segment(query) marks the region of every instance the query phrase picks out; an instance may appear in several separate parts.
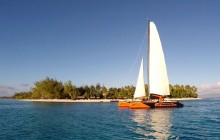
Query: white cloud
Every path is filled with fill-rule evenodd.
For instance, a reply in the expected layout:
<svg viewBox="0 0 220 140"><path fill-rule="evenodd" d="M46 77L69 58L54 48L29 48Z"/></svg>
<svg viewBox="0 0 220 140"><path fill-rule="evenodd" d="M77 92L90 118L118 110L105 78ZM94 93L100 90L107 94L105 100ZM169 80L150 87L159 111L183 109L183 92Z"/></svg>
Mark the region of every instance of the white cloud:
<svg viewBox="0 0 220 140"><path fill-rule="evenodd" d="M16 93L14 92L27 92L31 90L31 85L29 84L21 84L20 87L16 87L4 85L0 85L0 97L7 96L12 96Z"/></svg>
<svg viewBox="0 0 220 140"><path fill-rule="evenodd" d="M18 90L14 87L10 86L0 85L0 97L3 96L11 96Z"/></svg>
<svg viewBox="0 0 220 140"><path fill-rule="evenodd" d="M211 83L205 84L198 86L198 94L201 95L208 94L209 93L216 94L220 94L220 82L216 82L218 83Z"/></svg>
<svg viewBox="0 0 220 140"><path fill-rule="evenodd" d="M32 85L28 84L21 84L22 87L30 87Z"/></svg>

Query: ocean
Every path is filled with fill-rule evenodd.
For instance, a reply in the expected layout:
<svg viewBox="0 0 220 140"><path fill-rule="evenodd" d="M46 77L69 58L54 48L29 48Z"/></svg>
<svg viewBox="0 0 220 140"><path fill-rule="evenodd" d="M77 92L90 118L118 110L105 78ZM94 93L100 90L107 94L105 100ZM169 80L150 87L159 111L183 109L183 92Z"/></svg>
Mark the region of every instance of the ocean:
<svg viewBox="0 0 220 140"><path fill-rule="evenodd" d="M99 140L148 139L156 139L160 140L167 139L176 140L201 139L220 140L220 98L208 99L185 101L180 101L184 104L184 108L175 108L153 109L146 110L140 109L122 109L117 107L117 103L59 103L37 102L29 102L13 100L0 100L0 140L44 140L48 139L55 140L92 140L94 139Z"/></svg>

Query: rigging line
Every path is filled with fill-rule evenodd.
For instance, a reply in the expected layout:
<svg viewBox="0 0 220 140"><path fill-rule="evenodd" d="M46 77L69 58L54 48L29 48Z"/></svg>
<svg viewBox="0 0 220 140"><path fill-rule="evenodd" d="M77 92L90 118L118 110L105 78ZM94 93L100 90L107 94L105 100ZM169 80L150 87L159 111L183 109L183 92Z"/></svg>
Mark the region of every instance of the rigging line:
<svg viewBox="0 0 220 140"><path fill-rule="evenodd" d="M134 61L130 69L128 74L126 82L127 81L128 81L129 76L130 78L131 72L132 72L137 61L138 57L139 56L142 49L146 40L147 34L147 32L146 32L143 39L138 51L138 52Z"/></svg>

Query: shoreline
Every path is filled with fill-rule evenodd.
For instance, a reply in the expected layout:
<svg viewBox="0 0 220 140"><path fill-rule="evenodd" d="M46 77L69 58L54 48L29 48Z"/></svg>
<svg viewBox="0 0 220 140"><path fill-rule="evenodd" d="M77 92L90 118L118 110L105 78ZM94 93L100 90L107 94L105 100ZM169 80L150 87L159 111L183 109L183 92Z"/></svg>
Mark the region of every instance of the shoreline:
<svg viewBox="0 0 220 140"><path fill-rule="evenodd" d="M175 100L179 101L190 100L201 100L203 98L165 98L165 100L169 100L174 101Z"/></svg>
<svg viewBox="0 0 220 140"><path fill-rule="evenodd" d="M36 102L69 102L84 103L91 103L95 102L93 103L102 102L107 102L116 101L113 99L93 99L79 100L63 99L21 99L20 101ZM190 100L199 100L203 98L165 98L165 100L169 100L173 101L175 100L179 101ZM122 99L117 99L115 100L122 101L126 101Z"/></svg>
<svg viewBox="0 0 220 140"><path fill-rule="evenodd" d="M93 102L109 102L112 100L110 99L96 99L86 100L88 99L84 100L78 100L64 99L23 99L19 101L37 102L77 102L75 103L80 102L88 103Z"/></svg>

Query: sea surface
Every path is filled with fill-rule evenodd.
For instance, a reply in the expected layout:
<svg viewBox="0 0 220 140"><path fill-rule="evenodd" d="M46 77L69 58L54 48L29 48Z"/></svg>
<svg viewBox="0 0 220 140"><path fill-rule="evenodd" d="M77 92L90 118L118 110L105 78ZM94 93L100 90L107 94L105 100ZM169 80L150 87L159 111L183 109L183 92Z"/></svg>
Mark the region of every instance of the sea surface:
<svg viewBox="0 0 220 140"><path fill-rule="evenodd" d="M192 139L201 139L220 140L220 98L214 99L207 99L188 101L181 101L185 106L181 108L149 109L150 110L136 109L121 109L117 107L117 103L58 103L36 102L30 102L11 100L0 100L0 140L44 140L48 139L55 140L76 140L80 139L85 140L91 140L95 139L100 140L108 140L151 139L156 139L160 140L165 139L181 139L185 140Z"/></svg>

